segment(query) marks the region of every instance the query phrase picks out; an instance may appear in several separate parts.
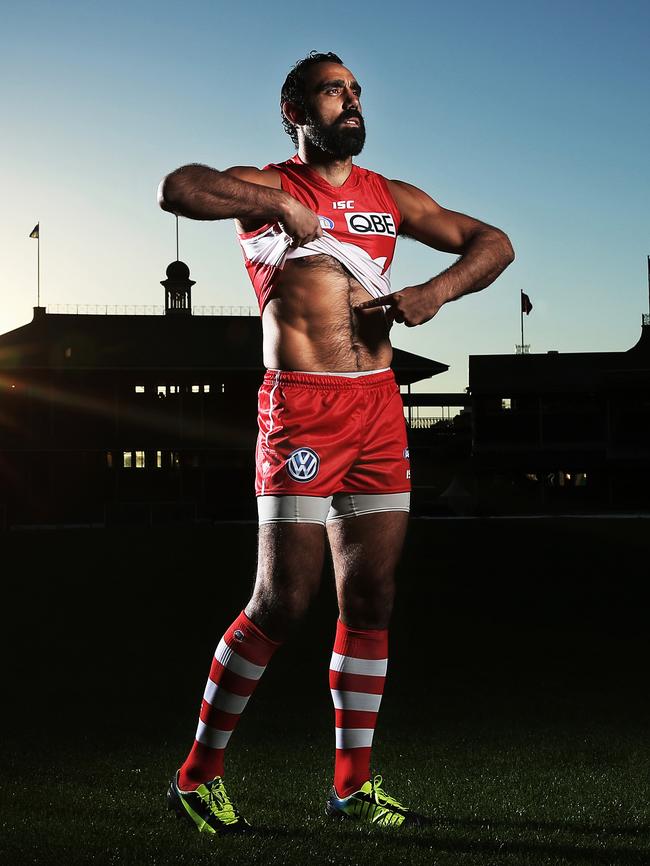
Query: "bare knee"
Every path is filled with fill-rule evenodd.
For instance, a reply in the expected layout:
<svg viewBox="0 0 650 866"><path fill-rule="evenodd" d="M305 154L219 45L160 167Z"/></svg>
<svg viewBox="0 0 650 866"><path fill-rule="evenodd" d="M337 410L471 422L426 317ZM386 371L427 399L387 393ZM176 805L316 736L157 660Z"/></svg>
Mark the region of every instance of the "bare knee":
<svg viewBox="0 0 650 866"><path fill-rule="evenodd" d="M281 591L266 584L259 585L259 580L254 592L245 610L247 616L273 640L286 640L300 623L308 610L313 597L315 593L302 587L285 588Z"/></svg>
<svg viewBox="0 0 650 866"><path fill-rule="evenodd" d="M245 612L271 639L285 640L304 617L319 587L324 553L324 531L322 526L300 524L268 524L260 527L257 577L253 594Z"/></svg>
<svg viewBox="0 0 650 866"><path fill-rule="evenodd" d="M391 618L395 594L395 571L407 528L408 516L400 511L375 514L370 514L351 519L333 520L327 525L333 557L340 614L343 622L351 627L366 628L386 628Z"/></svg>
<svg viewBox="0 0 650 866"><path fill-rule="evenodd" d="M380 581L376 580L372 581L349 580L341 582L338 596L340 616L343 622L351 628L372 629L383 629L388 627L392 613L395 595L394 578L390 577Z"/></svg>

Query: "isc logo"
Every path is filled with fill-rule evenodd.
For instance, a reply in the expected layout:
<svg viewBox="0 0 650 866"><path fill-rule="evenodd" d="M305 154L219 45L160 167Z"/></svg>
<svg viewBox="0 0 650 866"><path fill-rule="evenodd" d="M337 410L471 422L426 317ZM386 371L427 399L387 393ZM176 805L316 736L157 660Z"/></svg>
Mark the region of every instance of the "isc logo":
<svg viewBox="0 0 650 866"><path fill-rule="evenodd" d="M340 200L332 202L332 208L340 210L350 210L354 209L354 200Z"/></svg>
<svg viewBox="0 0 650 866"><path fill-rule="evenodd" d="M349 231L354 233L396 236L396 231L392 215L388 213L346 213L345 216Z"/></svg>

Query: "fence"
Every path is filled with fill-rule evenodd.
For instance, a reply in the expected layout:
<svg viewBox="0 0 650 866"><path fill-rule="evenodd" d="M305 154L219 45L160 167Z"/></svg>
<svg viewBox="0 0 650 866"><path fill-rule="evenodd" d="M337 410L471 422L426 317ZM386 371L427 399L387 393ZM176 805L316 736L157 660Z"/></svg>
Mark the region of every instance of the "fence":
<svg viewBox="0 0 650 866"><path fill-rule="evenodd" d="M437 415L435 416L426 416L412 417L409 425L411 429L429 429L439 422L443 421L448 422L450 419L445 416Z"/></svg>
<svg viewBox="0 0 650 866"><path fill-rule="evenodd" d="M109 305L87 304L52 304L47 306L47 313L51 314L94 315L153 315L160 316L165 315L165 307L158 305ZM198 316L259 316L258 307L233 305L224 305L222 306L192 306L192 314Z"/></svg>

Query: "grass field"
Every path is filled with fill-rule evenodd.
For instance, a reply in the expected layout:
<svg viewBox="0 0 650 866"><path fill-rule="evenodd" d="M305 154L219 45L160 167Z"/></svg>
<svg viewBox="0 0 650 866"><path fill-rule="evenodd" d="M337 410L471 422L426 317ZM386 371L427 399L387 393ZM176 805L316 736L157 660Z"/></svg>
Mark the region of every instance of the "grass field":
<svg viewBox="0 0 650 866"><path fill-rule="evenodd" d="M327 570L320 598L297 637L277 653L230 743L227 766L229 789L257 831L251 837L211 840L191 831L165 811L164 790L191 743L204 682L216 641L248 598L255 566L255 526L235 524L192 528L12 532L1 535L4 624L0 848L1 864L281 864L285 866L394 863L487 866L650 864L650 768L648 678L648 520L540 520L414 521L400 572L400 594L392 628L389 674L372 757L390 792L435 818L430 830L399 832L329 823L323 814L333 756L333 717L326 675L337 613Z"/></svg>

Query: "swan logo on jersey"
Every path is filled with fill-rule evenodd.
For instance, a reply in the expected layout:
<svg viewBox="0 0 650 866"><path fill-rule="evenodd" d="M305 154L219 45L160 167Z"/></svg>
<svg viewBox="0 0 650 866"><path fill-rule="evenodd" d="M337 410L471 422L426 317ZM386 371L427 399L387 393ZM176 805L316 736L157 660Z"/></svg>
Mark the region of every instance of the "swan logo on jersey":
<svg viewBox="0 0 650 866"><path fill-rule="evenodd" d="M362 234L384 235L396 237L396 230L393 216L389 213L363 213L359 212L349 213L345 212L345 216L349 231L353 233Z"/></svg>
<svg viewBox="0 0 650 866"><path fill-rule="evenodd" d="M321 227L325 229L333 229L335 224L334 225L334 221L327 217L320 215L318 215L319 222Z"/></svg>
<svg viewBox="0 0 650 866"><path fill-rule="evenodd" d="M317 453L310 448L305 447L294 450L289 456L286 463L287 472L293 480L303 483L312 480L317 474L319 470L320 459Z"/></svg>

